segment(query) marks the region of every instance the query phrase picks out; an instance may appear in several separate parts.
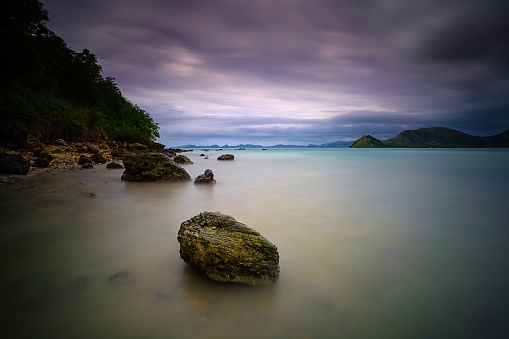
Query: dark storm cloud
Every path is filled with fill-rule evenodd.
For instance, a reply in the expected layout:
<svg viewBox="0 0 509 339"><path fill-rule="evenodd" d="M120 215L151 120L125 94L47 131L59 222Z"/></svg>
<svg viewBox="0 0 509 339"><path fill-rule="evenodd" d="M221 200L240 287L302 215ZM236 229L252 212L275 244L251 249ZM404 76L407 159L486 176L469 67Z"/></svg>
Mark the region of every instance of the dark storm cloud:
<svg viewBox="0 0 509 339"><path fill-rule="evenodd" d="M170 145L205 142L288 143L321 143L344 139L353 139L368 133L381 138L389 138L402 130L430 126L445 126L480 135L495 134L509 127L508 108L509 79L508 74L509 36L507 20L508 5L501 1L421 1L319 0L241 1L83 0L74 1L46 0L45 4L50 13L50 27L75 49L89 48L97 55L106 75L114 76L124 94L152 114L161 127L161 141Z"/></svg>

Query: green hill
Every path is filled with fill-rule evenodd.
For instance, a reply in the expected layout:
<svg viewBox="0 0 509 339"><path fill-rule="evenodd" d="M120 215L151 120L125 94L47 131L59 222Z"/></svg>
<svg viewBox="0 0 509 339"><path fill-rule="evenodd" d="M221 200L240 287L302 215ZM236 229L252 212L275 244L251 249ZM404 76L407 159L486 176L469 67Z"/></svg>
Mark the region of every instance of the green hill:
<svg viewBox="0 0 509 339"><path fill-rule="evenodd" d="M384 141L368 136L364 136L353 143L350 147L354 148L431 148L474 148L491 147L495 148L504 147L509 147L509 130L494 136L482 137L469 135L453 129L441 127L432 127L428 128L421 128L417 130L406 130L402 132L395 137Z"/></svg>
<svg viewBox="0 0 509 339"><path fill-rule="evenodd" d="M363 136L355 141L350 147L351 148L382 148L386 147L382 141L373 137L370 135L363 135Z"/></svg>
<svg viewBox="0 0 509 339"><path fill-rule="evenodd" d="M150 115L124 97L115 82L114 78L102 76L102 69L93 53L86 49L80 52L73 51L63 40L46 27L48 13L38 0L4 0L0 14L0 62L2 66L2 76L0 80L0 141L21 141L29 137L47 140L62 138L67 140L98 139L108 138L121 141L145 142L159 138L159 128Z"/></svg>

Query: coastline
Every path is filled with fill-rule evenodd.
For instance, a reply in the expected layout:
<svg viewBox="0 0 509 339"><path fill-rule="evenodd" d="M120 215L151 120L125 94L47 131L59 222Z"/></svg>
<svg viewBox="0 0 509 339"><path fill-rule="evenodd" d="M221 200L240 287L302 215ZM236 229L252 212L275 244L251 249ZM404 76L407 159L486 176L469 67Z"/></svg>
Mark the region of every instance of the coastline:
<svg viewBox="0 0 509 339"><path fill-rule="evenodd" d="M17 190L33 187L33 181L40 177L72 171L79 171L92 169L95 166L112 162L121 162L125 155L143 151L172 152L172 150L164 150L164 145L153 142L149 145L136 143L130 144L111 141L107 142L103 141L96 142L92 141L74 142L68 142L60 139L52 143L45 144L38 142L27 147L19 147L14 144L0 145L0 154L19 155L26 161L30 162L30 168L27 174L10 174L0 173L0 190ZM49 157L50 160L43 166L37 166L38 157ZM88 168L84 165L83 157L88 163Z"/></svg>

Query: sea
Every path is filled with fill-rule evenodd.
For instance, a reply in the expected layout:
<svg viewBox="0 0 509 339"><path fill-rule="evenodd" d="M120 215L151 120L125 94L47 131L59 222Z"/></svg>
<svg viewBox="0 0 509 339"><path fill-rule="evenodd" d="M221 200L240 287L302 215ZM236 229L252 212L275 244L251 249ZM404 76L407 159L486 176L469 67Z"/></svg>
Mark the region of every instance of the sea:
<svg viewBox="0 0 509 339"><path fill-rule="evenodd" d="M238 150L195 150L185 153L194 163L183 166L193 178L211 168L217 181L216 185L196 185L192 182L121 182L122 170L110 170L99 164L94 169L31 177L22 189L0 189L1 338L395 338L509 338L509 149L271 149ZM215 283L180 260L177 233L182 222L204 211L220 211L255 229L277 246L280 257L280 278L270 286L245 286ZM217 156L228 153L236 156L234 161L218 161Z"/></svg>

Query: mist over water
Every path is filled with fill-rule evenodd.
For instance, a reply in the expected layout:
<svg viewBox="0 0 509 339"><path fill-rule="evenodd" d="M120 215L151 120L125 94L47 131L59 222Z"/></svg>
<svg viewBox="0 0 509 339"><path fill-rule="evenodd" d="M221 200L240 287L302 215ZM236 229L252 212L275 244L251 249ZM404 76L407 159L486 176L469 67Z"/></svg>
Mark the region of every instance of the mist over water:
<svg viewBox="0 0 509 339"><path fill-rule="evenodd" d="M0 191L0 251L4 275L0 282L1 305L7 338L313 338L505 338L509 329L506 318L509 313L509 219L508 196L509 150L363 149L235 150L184 153L195 163L184 166L193 178L211 168L218 184L211 186L182 183L133 183L120 181L121 170L106 170L102 165L90 170L34 178L33 188L16 191ZM177 232L182 222L203 211L220 211L257 230L279 248L281 273L277 283L267 287L248 287L217 284L191 270L180 258ZM120 283L108 282L109 277L120 272L129 272L129 279ZM235 161L216 161L218 155L233 152ZM211 159L200 157L200 153L207 153Z"/></svg>

